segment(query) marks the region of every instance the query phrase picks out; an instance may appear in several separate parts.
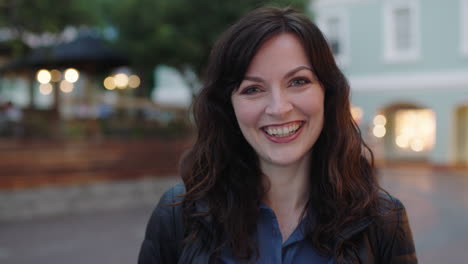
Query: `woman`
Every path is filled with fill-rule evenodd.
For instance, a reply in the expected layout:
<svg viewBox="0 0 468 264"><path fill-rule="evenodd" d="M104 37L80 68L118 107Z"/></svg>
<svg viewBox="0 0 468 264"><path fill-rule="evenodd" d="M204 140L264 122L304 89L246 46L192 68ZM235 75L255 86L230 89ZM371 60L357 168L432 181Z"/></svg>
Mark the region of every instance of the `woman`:
<svg viewBox="0 0 468 264"><path fill-rule="evenodd" d="M331 52L321 32L306 16L292 9L262 8L253 11L229 28L217 42L211 53L204 85L194 105L194 116L198 131L197 141L181 162L181 173L184 184L175 187L165 193L150 219L139 257L139 263L417 263L412 237L404 207L399 201L382 191L376 180L371 153L362 140L360 133L350 114L349 87L345 78L336 65Z"/></svg>

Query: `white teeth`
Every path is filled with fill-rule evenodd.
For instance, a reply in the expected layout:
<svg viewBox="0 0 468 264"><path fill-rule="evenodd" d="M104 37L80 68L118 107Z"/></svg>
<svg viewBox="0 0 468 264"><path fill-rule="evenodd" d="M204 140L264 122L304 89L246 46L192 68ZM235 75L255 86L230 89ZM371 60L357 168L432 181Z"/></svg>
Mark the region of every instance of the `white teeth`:
<svg viewBox="0 0 468 264"><path fill-rule="evenodd" d="M264 131L268 133L269 135L277 137L284 137L289 136L293 134L300 128L301 124L292 124L294 125L290 125L282 127L273 127L275 128L268 127L264 128Z"/></svg>

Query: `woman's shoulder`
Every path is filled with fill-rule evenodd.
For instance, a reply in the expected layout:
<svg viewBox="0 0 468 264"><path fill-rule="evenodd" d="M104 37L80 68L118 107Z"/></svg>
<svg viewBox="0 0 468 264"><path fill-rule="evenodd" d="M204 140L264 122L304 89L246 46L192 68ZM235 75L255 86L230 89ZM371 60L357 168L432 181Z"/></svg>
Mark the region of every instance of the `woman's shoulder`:
<svg viewBox="0 0 468 264"><path fill-rule="evenodd" d="M156 234L160 235L171 231L176 233L177 226L174 226L174 224L180 222L175 220L181 219L182 215L182 197L185 192L185 187L181 183L165 191L161 197L158 203L154 209L148 222L147 229L147 237Z"/></svg>
<svg viewBox="0 0 468 264"><path fill-rule="evenodd" d="M404 225L409 227L409 224L406 209L403 203L397 198L385 192L381 192L379 195L379 200L378 207L372 218L372 226L378 231L385 233L391 233L395 231L399 226Z"/></svg>
<svg viewBox="0 0 468 264"><path fill-rule="evenodd" d="M186 190L184 185L182 184L178 184L174 186L165 191L161 197L157 207L155 208L162 207L166 207L169 205L181 202L183 198L182 197L185 193Z"/></svg>
<svg viewBox="0 0 468 264"><path fill-rule="evenodd" d="M164 192L160 198L158 203L154 209L151 216L148 226L160 225L162 223L174 223L174 220L181 217L182 213L182 204L183 196L185 193L185 188L183 184L177 184Z"/></svg>
<svg viewBox="0 0 468 264"><path fill-rule="evenodd" d="M155 207L147 224L144 240L141 247L139 257L139 263L176 263L180 242L183 238L184 230L183 232L182 207L181 202L183 198L182 197L185 192L185 188L183 184L179 184L167 190L161 197L156 207Z"/></svg>
<svg viewBox="0 0 468 264"><path fill-rule="evenodd" d="M373 220L376 224L381 225L385 223L392 223L396 221L398 222L399 218L401 218L402 214L406 214L406 209L403 203L399 199L391 195L387 192L383 191L378 193L379 196L377 200L377 206L374 210L373 215L374 215Z"/></svg>
<svg viewBox="0 0 468 264"><path fill-rule="evenodd" d="M406 209L403 203L395 197L387 193L380 193L380 204L379 211L375 217L373 217L373 221L369 228L369 232L368 233L371 244L380 251L379 255L385 259L392 259L397 261L393 263L417 263L413 238Z"/></svg>

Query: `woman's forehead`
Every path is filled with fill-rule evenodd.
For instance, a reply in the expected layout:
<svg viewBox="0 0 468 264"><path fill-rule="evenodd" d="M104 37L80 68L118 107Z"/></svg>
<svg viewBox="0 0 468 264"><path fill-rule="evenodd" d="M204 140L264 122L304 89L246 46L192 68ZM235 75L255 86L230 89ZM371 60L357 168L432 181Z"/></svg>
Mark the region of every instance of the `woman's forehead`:
<svg viewBox="0 0 468 264"><path fill-rule="evenodd" d="M245 74L246 76L253 75L259 75L279 73L285 74L294 69L301 67L312 69L309 57L303 47L301 40L296 35L289 33L282 33L272 37L263 43L252 58Z"/></svg>

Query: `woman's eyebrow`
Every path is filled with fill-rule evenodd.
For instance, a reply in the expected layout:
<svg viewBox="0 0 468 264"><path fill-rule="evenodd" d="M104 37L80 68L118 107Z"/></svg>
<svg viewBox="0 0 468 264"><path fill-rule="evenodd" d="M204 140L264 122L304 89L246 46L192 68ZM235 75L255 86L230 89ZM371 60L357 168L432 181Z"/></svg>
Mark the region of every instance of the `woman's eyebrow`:
<svg viewBox="0 0 468 264"><path fill-rule="evenodd" d="M264 80L263 79L259 77L250 76L246 76L242 79L247 80L254 82L264 82Z"/></svg>
<svg viewBox="0 0 468 264"><path fill-rule="evenodd" d="M313 70L309 67L304 65L302 65L293 69L285 74L284 78L288 78L295 74L296 73L300 71L305 69L310 70L313 74ZM244 80L248 80L254 82L265 82L262 78L253 76L246 76L242 79Z"/></svg>
<svg viewBox="0 0 468 264"><path fill-rule="evenodd" d="M288 78L295 74L296 73L302 70L306 69L312 72L313 73L314 73L312 69L310 67L303 65L297 67L285 74L284 78Z"/></svg>

